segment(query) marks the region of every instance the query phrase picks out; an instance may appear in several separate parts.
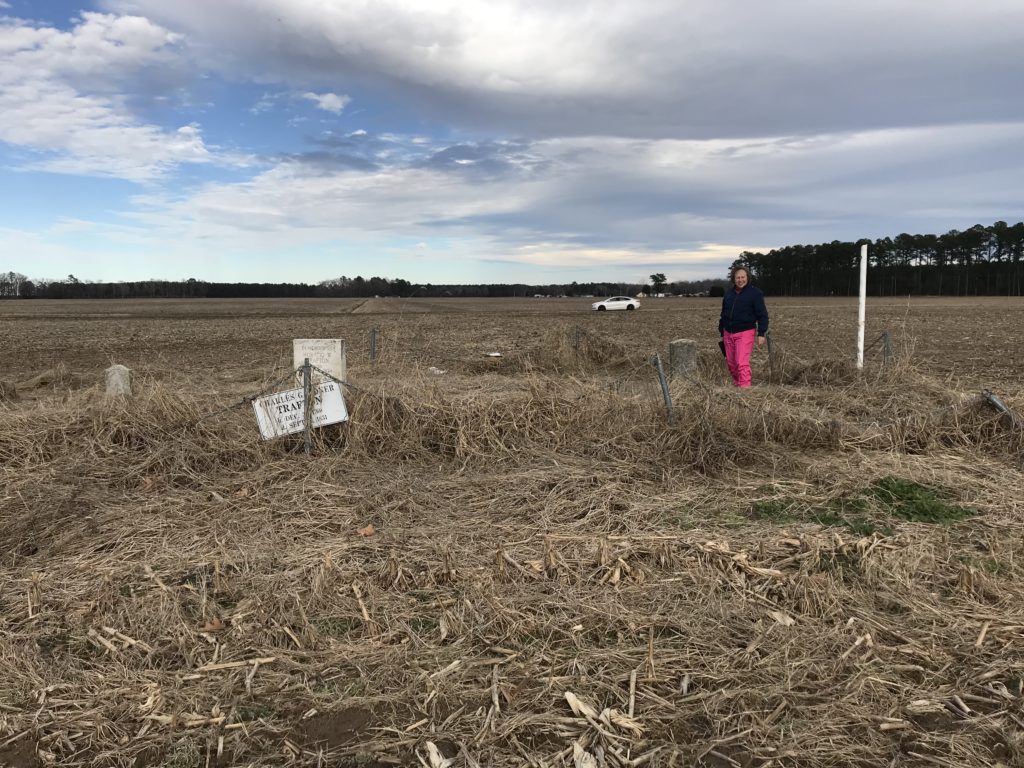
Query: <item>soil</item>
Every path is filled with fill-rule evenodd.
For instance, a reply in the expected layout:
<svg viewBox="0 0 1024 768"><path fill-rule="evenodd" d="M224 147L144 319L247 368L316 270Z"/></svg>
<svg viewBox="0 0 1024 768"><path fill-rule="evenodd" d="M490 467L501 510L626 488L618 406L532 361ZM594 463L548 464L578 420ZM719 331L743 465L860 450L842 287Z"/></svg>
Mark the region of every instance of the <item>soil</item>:
<svg viewBox="0 0 1024 768"><path fill-rule="evenodd" d="M29 739L23 739L0 749L0 768L41 768L42 764L38 758L35 745Z"/></svg>
<svg viewBox="0 0 1024 768"><path fill-rule="evenodd" d="M537 347L546 332L556 325L596 332L623 347L667 354L668 341L679 337L697 339L706 349L714 349L720 300L704 298L647 299L636 313L591 313L588 299L522 299L214 300L0 301L0 353L5 361L4 377L17 387L39 385L39 376L63 366L68 375L80 374L84 383L100 381L102 370L114 362L125 364L142 376L199 380L218 389L260 381L291 362L291 338L345 338L350 366L368 362L370 329L379 328L378 353L383 357L457 372L463 367L497 367L481 357L490 350L522 355ZM865 340L869 347L885 329L891 332L894 350L937 374L959 376L973 386L1016 386L1024 366L1024 348L1014 342L1024 324L1024 302L1014 297L869 299ZM772 332L777 347L810 360L822 356L853 359L856 351L856 300L841 298L768 298ZM868 364L881 364L883 353L880 341L867 352Z"/></svg>
<svg viewBox="0 0 1024 768"><path fill-rule="evenodd" d="M357 708L347 708L336 711L318 714L301 722L295 732L294 740L302 746L312 748L323 747L329 749L354 743L373 725L373 714L368 710Z"/></svg>

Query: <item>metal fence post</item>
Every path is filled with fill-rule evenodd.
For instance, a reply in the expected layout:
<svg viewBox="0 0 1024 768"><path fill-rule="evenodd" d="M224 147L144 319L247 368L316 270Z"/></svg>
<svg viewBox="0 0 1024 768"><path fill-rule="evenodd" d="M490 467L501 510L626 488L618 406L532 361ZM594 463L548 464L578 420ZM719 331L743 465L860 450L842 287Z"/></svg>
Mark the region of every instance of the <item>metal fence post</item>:
<svg viewBox="0 0 1024 768"><path fill-rule="evenodd" d="M673 408L670 394L661 359L658 353L652 359L652 363L657 370L662 390L663 397L667 411L668 419L671 420L673 412Z"/></svg>
<svg viewBox="0 0 1024 768"><path fill-rule="evenodd" d="M377 356L377 341L378 329L375 327L370 330L370 359L371 365L375 365Z"/></svg>
<svg viewBox="0 0 1024 768"><path fill-rule="evenodd" d="M773 343L771 333L770 331L765 333L766 345L769 359L770 373L771 380L775 383L778 383L776 373L776 369L775 360L773 352Z"/></svg>
<svg viewBox="0 0 1024 768"><path fill-rule="evenodd" d="M1007 417L1014 428L1024 428L1024 423L996 394L989 390L983 390L982 397L986 400L1002 414Z"/></svg>
<svg viewBox="0 0 1024 768"><path fill-rule="evenodd" d="M889 367L893 361L893 351L890 331L886 330L882 333L883 343L883 367Z"/></svg>
<svg viewBox="0 0 1024 768"><path fill-rule="evenodd" d="M311 455L311 414L312 410L311 397L311 366L308 358L305 358L302 368L303 374L304 408L304 443L305 453L307 456Z"/></svg>

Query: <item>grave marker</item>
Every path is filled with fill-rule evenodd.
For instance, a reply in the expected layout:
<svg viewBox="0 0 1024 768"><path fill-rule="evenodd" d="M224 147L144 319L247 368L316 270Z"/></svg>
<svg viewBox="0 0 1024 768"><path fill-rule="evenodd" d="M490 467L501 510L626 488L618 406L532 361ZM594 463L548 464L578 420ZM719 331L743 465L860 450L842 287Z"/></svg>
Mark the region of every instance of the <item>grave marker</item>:
<svg viewBox="0 0 1024 768"><path fill-rule="evenodd" d="M123 365L116 364L106 369L104 373L105 377L106 393L108 397L130 397L132 393L131 386L131 370Z"/></svg>
<svg viewBox="0 0 1024 768"><path fill-rule="evenodd" d="M694 375L697 369L697 342L689 339L677 339L669 343L669 367L670 377Z"/></svg>
<svg viewBox="0 0 1024 768"><path fill-rule="evenodd" d="M293 367L297 369L303 365L306 359L314 366L343 382L347 382L347 371L345 343L343 339L293 339ZM322 374L313 369L312 374L314 383L324 378Z"/></svg>
<svg viewBox="0 0 1024 768"><path fill-rule="evenodd" d="M303 431L305 427L305 406L303 388L296 388L257 398L252 402L262 438L266 440ZM341 391L341 385L332 381L325 381L313 388L313 399L310 417L310 426L316 428L342 422L348 419L347 411Z"/></svg>

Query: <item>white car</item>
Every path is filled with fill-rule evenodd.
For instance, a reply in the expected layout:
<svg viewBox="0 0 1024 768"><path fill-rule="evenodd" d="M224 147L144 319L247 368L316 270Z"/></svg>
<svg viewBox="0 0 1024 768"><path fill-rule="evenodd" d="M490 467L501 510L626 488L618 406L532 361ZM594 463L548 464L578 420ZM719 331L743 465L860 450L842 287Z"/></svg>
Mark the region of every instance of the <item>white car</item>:
<svg viewBox="0 0 1024 768"><path fill-rule="evenodd" d="M625 296L616 296L592 304L591 307L594 311L619 310L634 310L640 308L640 302L633 298Z"/></svg>

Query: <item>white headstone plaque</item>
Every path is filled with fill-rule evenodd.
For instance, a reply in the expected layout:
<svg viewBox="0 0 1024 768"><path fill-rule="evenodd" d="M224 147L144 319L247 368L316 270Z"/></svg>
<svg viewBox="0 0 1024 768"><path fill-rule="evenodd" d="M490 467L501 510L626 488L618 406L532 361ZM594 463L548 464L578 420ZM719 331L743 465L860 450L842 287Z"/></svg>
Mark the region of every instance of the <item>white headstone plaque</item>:
<svg viewBox="0 0 1024 768"><path fill-rule="evenodd" d="M343 339L293 339L293 365L296 369L304 364L304 360L308 358L311 364L343 382L347 381L347 370L345 344ZM312 374L314 382L323 379L323 375L314 370Z"/></svg>
<svg viewBox="0 0 1024 768"><path fill-rule="evenodd" d="M104 370L105 377L106 391L108 397L128 397L132 395L131 382L131 370L124 365L116 364Z"/></svg>
<svg viewBox="0 0 1024 768"><path fill-rule="evenodd" d="M303 431L304 427L305 407L302 387L261 397L252 402L262 438L266 440ZM348 416L340 385L332 381L327 381L313 387L313 402L310 416L311 427L315 428L346 421Z"/></svg>

